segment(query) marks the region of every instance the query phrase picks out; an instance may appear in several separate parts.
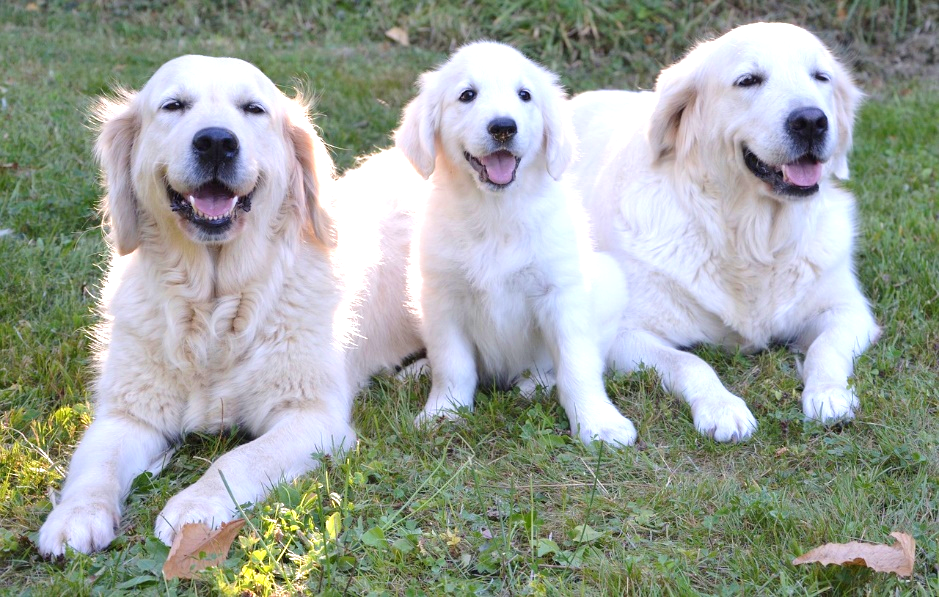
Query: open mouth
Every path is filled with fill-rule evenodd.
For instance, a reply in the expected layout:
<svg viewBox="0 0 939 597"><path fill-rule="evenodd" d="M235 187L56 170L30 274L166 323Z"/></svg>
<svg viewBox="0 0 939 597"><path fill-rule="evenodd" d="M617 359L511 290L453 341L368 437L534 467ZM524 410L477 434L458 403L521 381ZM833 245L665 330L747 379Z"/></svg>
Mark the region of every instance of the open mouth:
<svg viewBox="0 0 939 597"><path fill-rule="evenodd" d="M186 193L181 193L167 185L171 209L179 214L182 218L191 222L204 231L210 233L220 233L226 231L231 225L239 208L245 212L249 212L251 208L251 199L252 193L240 196L218 180L214 180Z"/></svg>
<svg viewBox="0 0 939 597"><path fill-rule="evenodd" d="M465 158L479 175L479 180L499 188L506 187L514 181L519 163L521 158L506 150L501 150L478 158L464 151Z"/></svg>
<svg viewBox="0 0 939 597"><path fill-rule="evenodd" d="M805 154L796 160L778 167L769 165L761 160L748 148L744 146L743 151L744 162L753 174L773 187L774 192L780 195L799 197L807 197L819 191L819 181L821 177L823 163L816 155L809 153Z"/></svg>

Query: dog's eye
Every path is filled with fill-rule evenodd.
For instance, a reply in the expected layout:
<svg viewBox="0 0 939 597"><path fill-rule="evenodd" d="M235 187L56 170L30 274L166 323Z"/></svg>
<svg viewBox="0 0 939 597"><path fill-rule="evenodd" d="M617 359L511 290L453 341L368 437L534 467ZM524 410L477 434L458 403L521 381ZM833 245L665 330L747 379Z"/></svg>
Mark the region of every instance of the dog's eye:
<svg viewBox="0 0 939 597"><path fill-rule="evenodd" d="M471 102L476 98L477 94L476 90L470 89L465 89L459 97L459 101L463 103L467 103Z"/></svg>
<svg viewBox="0 0 939 597"><path fill-rule="evenodd" d="M831 81L831 78L829 74L819 71L814 73L813 77L820 82L826 83Z"/></svg>
<svg viewBox="0 0 939 597"><path fill-rule="evenodd" d="M160 107L161 110L169 112L182 111L186 106L182 101L175 99L171 99L164 102Z"/></svg>
<svg viewBox="0 0 939 597"><path fill-rule="evenodd" d="M244 105L243 108L244 112L251 114L264 114L266 111L264 107L257 103L251 102Z"/></svg>
<svg viewBox="0 0 939 597"><path fill-rule="evenodd" d="M735 86L740 87L750 87L760 85L763 81L763 77L759 75L753 74L745 74L737 79L734 83Z"/></svg>
<svg viewBox="0 0 939 597"><path fill-rule="evenodd" d="M527 102L531 101L532 97L530 92L526 89L522 89L518 91L518 96L523 102Z"/></svg>

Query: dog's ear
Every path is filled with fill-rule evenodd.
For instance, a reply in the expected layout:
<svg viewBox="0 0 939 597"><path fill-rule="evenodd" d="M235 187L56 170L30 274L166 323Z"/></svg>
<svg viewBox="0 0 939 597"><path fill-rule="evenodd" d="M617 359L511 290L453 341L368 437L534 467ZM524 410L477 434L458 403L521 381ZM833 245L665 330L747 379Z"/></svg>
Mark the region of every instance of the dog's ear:
<svg viewBox="0 0 939 597"><path fill-rule="evenodd" d="M834 90L835 115L838 129L838 137L835 152L832 158L833 173L838 179L847 180L849 175L848 155L851 149L853 141L853 128L856 114L864 97L863 92L856 86L850 73L839 62L835 61L832 75Z"/></svg>
<svg viewBox="0 0 939 597"><path fill-rule="evenodd" d="M552 178L559 180L573 158L576 142L576 134L574 129L573 120L565 92L558 84L555 77L545 72L546 76L550 77L545 88L547 92L542 108L544 121L545 149L546 153L547 171Z"/></svg>
<svg viewBox="0 0 939 597"><path fill-rule="evenodd" d="M689 152L696 140L696 129L693 121L698 96L703 49L700 45L679 62L663 70L657 78L655 90L658 94L658 101L653 111L648 132L648 137L655 161L671 154L681 157Z"/></svg>
<svg viewBox="0 0 939 597"><path fill-rule="evenodd" d="M325 247L334 247L336 243L336 235L333 220L324 206L325 197L323 188L332 182L334 166L328 150L316 130L309 117L309 104L299 96L295 99L286 101L288 107L285 122L285 134L293 148L295 163L290 182L292 194L299 200L307 215L313 237Z"/></svg>
<svg viewBox="0 0 939 597"><path fill-rule="evenodd" d="M435 168L436 152L435 144L441 117L440 95L436 88L438 73L428 72L421 75L419 82L419 93L405 108L401 124L394 134L395 144L405 155L420 174L426 179L432 174Z"/></svg>
<svg viewBox="0 0 939 597"><path fill-rule="evenodd" d="M100 208L103 220L110 229L110 238L120 255L125 255L135 250L140 245L140 234L138 218L138 202L133 186L131 171L131 154L140 129L140 119L136 106L134 92L119 90L114 98L100 98L93 109L92 116L98 127L98 134L95 146L95 154L102 171L106 192L101 201Z"/></svg>

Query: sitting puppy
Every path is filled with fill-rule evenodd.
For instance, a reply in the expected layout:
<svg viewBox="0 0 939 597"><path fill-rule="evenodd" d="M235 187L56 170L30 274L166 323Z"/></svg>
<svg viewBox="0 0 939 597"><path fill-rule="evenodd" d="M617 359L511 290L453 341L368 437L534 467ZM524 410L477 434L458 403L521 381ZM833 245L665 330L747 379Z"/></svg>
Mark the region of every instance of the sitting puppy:
<svg viewBox="0 0 939 597"><path fill-rule="evenodd" d="M619 445L633 444L637 434L631 422L620 414L607 397L602 376L605 355L625 294L621 273L612 258L592 252L585 215L577 197L558 181L571 159L574 141L563 95L554 76L506 45L481 41L462 48L440 69L421 75L419 95L406 107L402 124L396 132L396 144L424 177L431 177L433 189L419 217L411 264L419 269L411 289L422 314L422 332L432 373L432 390L417 423L453 415L461 407L471 408L479 379L503 386L519 382L526 370L545 386L555 377L559 398L568 416L573 434L585 442L600 440ZM523 391L532 392L535 382L527 380Z"/></svg>
<svg viewBox="0 0 939 597"><path fill-rule="evenodd" d="M624 371L644 365L656 368L665 386L688 401L697 430L721 442L749 438L757 422L741 399L727 391L707 363L680 348L706 343L750 351L781 341L804 353L802 407L806 417L827 423L852 418L859 402L848 383L854 360L880 333L854 274L852 260L856 225L854 197L835 180L847 178L854 116L861 96L845 69L813 35L793 25L760 23L740 27L713 41L700 44L681 61L660 73L654 92L597 91L578 95L571 102L583 152L571 173L589 211L600 248L614 255L624 270L630 291L618 337L608 358Z"/></svg>
<svg viewBox="0 0 939 597"><path fill-rule="evenodd" d="M123 501L136 475L164 467L172 445L192 430L213 431L237 426L255 439L217 458L201 479L170 499L156 520L155 534L168 545L186 522L202 522L214 527L233 518L237 505L263 498L272 484L296 478L318 464L313 455L352 448L356 438L351 422L353 393L377 370L394 365L420 346L419 331L406 308L403 268L383 270L384 252L400 255L390 261L406 264L408 241L390 230L395 242L379 242L380 232L400 225L391 216L383 228L371 206L358 207L370 215L368 233L358 231L354 217L345 217L338 233L325 203L333 172L331 159L310 121L305 103L287 97L256 67L237 59L184 56L164 64L139 92L102 102L97 115L101 123L96 149L109 191L101 203L111 229L113 248L99 308L103 318L96 333L95 417L74 453L60 499L39 531L38 548L46 556L62 555L67 546L84 554L105 548L116 536ZM376 287L401 297L382 302ZM336 235L344 243L362 251L337 250ZM374 333L374 341L368 344L361 336Z"/></svg>

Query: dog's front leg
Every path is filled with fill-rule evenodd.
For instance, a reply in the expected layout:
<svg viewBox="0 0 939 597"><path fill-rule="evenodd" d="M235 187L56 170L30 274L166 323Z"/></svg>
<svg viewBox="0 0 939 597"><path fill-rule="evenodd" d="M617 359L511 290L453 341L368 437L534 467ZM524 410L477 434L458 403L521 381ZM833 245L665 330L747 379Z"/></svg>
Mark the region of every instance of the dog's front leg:
<svg viewBox="0 0 939 597"><path fill-rule="evenodd" d="M441 417L452 419L458 417L458 409L463 408L472 409L478 377L473 346L470 340L459 326L458 322L441 318L437 321L430 321L437 318L425 309L424 334L432 380L432 387L426 404L415 420L415 424L420 426L432 423Z"/></svg>
<svg viewBox="0 0 939 597"><path fill-rule="evenodd" d="M121 506L134 478L152 466L165 452L169 445L168 439L154 427L134 419L104 412L92 422L79 444L73 456L59 502L54 508L40 530L38 544L40 552L46 556L61 556L67 546L81 553L91 553L105 548L115 537L120 520Z"/></svg>
<svg viewBox="0 0 939 597"><path fill-rule="evenodd" d="M350 421L351 409L335 408L329 414L322 412L322 407L305 409L298 407L281 411L278 417L261 436L219 457L198 481L169 500L157 519L154 534L168 546L184 524L192 522L203 523L214 528L234 518L238 505L255 502L263 498L272 487L280 482L289 482L313 469L318 464L313 455L317 453L334 454L351 449L355 442L355 434Z"/></svg>
<svg viewBox="0 0 939 597"><path fill-rule="evenodd" d="M806 417L828 424L853 418L859 402L854 390L848 386L848 378L852 375L854 360L878 338L880 331L863 297L858 293L852 303L828 309L810 320L798 338L798 347L806 352L802 372L804 386L802 398L803 411Z"/></svg>
<svg viewBox="0 0 939 597"><path fill-rule="evenodd" d="M642 366L655 368L666 390L684 399L690 406L695 427L699 432L720 442L736 442L749 438L757 428L757 422L742 399L728 391L723 385L712 368L696 355L674 348L656 336L642 330L626 329L620 331L607 359L619 370L633 371Z"/></svg>
<svg viewBox="0 0 939 597"><path fill-rule="evenodd" d="M583 307L587 302L579 299L568 301L559 301L557 305L543 304L539 310L539 320L554 362L557 380L558 397L569 418L572 433L588 444L594 441L603 441L614 446L627 446L635 443L637 432L631 421L620 413L610 400L606 392L603 379L604 364L598 340L592 333L588 315Z"/></svg>

